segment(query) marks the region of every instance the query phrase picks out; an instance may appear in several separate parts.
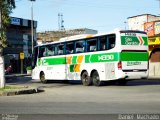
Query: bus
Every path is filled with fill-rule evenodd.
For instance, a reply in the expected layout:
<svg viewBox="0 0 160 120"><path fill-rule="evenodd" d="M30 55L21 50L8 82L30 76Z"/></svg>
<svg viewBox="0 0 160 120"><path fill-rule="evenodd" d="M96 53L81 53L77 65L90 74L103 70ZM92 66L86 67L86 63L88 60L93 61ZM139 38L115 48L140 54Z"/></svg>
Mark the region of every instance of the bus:
<svg viewBox="0 0 160 120"><path fill-rule="evenodd" d="M93 35L89 34L85 34L62 38L56 42L48 43L34 47L32 66L32 79L40 79L42 83L46 83L48 79L49 80L81 80L83 85L87 86L92 85L99 86L106 81L114 80L118 81L118 83L122 84L126 84L128 80L140 79L144 79L148 77L148 38L146 33L142 31L124 30L115 30L107 33L95 34Z"/></svg>

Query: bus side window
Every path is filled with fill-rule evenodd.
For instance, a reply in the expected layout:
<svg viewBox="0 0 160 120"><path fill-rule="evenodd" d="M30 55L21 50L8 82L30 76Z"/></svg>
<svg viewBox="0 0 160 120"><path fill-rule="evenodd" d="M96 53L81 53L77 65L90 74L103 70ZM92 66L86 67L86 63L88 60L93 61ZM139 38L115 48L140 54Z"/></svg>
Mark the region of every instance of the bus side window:
<svg viewBox="0 0 160 120"><path fill-rule="evenodd" d="M64 44L58 44L57 47L56 51L57 49L57 55L64 55Z"/></svg>
<svg viewBox="0 0 160 120"><path fill-rule="evenodd" d="M69 54L73 54L74 52L74 42L68 42L70 43L66 43L66 52L64 53Z"/></svg>
<svg viewBox="0 0 160 120"><path fill-rule="evenodd" d="M83 40L81 41L76 41L76 43L75 47L76 53L81 53L85 52L85 41Z"/></svg>
<svg viewBox="0 0 160 120"><path fill-rule="evenodd" d="M45 57L50 56L50 52L51 54L50 49L50 45L47 45L47 47L46 45L43 53L43 57Z"/></svg>
<svg viewBox="0 0 160 120"><path fill-rule="evenodd" d="M91 38L93 39L88 39L87 42L87 52L90 52L97 51L97 38Z"/></svg>
<svg viewBox="0 0 160 120"><path fill-rule="evenodd" d="M47 56L46 47L43 53L43 57Z"/></svg>
<svg viewBox="0 0 160 120"><path fill-rule="evenodd" d="M52 49L52 54L54 57L55 53L55 45Z"/></svg>
<svg viewBox="0 0 160 120"><path fill-rule="evenodd" d="M108 49L111 49L115 47L115 42L116 36L114 35L109 35L107 39L108 39Z"/></svg>
<svg viewBox="0 0 160 120"><path fill-rule="evenodd" d="M38 47L35 47L33 52L32 59L32 69L34 69L37 64L37 59L38 51Z"/></svg>
<svg viewBox="0 0 160 120"><path fill-rule="evenodd" d="M107 45L106 47L106 45L107 41L106 36L103 36L99 38L99 50L106 50Z"/></svg>
<svg viewBox="0 0 160 120"><path fill-rule="evenodd" d="M56 44L55 47L54 55L58 55L58 46Z"/></svg>
<svg viewBox="0 0 160 120"><path fill-rule="evenodd" d="M41 46L40 48L39 46L39 56L38 57L40 58L45 56L43 56L45 49L45 47Z"/></svg>
<svg viewBox="0 0 160 120"><path fill-rule="evenodd" d="M53 45L48 45L47 48L47 52L48 56L54 56L54 49L55 49Z"/></svg>

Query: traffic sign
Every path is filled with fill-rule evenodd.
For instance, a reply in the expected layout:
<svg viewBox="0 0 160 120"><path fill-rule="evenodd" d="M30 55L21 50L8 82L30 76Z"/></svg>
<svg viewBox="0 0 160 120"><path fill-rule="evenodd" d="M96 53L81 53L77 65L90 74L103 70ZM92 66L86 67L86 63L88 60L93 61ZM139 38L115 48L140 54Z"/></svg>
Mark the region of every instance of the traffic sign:
<svg viewBox="0 0 160 120"><path fill-rule="evenodd" d="M20 59L24 59L24 53L22 51L20 54Z"/></svg>

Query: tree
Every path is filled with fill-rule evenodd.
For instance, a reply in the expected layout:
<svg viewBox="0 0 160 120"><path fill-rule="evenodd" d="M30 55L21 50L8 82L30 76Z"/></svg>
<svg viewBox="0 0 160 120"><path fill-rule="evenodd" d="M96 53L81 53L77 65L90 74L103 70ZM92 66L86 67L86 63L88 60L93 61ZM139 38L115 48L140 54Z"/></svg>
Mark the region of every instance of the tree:
<svg viewBox="0 0 160 120"><path fill-rule="evenodd" d="M7 27L10 23L10 19L9 15L15 7L15 0L0 0L0 88L3 88L5 85L4 69L4 63L3 54L3 50L7 45L6 29Z"/></svg>

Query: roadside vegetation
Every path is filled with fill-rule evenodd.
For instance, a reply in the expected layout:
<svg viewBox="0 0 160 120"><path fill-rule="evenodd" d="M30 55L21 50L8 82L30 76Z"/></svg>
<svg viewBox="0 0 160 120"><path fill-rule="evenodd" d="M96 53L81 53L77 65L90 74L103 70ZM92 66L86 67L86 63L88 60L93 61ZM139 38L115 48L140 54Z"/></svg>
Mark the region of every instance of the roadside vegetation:
<svg viewBox="0 0 160 120"><path fill-rule="evenodd" d="M26 88L29 88L26 86L18 86L6 85L4 88L0 88L0 92L3 92L14 91Z"/></svg>

